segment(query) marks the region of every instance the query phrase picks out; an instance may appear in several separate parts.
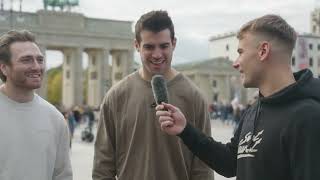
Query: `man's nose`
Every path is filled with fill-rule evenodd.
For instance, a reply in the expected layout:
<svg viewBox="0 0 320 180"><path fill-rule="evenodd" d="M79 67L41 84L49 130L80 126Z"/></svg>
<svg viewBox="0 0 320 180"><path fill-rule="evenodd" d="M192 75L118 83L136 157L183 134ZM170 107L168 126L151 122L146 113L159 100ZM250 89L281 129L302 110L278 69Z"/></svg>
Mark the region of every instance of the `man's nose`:
<svg viewBox="0 0 320 180"><path fill-rule="evenodd" d="M234 62L233 61L233 66L236 70L237 69L239 68L239 64L237 60Z"/></svg>
<svg viewBox="0 0 320 180"><path fill-rule="evenodd" d="M157 48L153 51L152 56L153 58L158 59L162 57L162 52L160 48Z"/></svg>
<svg viewBox="0 0 320 180"><path fill-rule="evenodd" d="M32 64L32 68L35 69L42 69L44 65L44 63L42 62L40 62L36 59L34 59Z"/></svg>

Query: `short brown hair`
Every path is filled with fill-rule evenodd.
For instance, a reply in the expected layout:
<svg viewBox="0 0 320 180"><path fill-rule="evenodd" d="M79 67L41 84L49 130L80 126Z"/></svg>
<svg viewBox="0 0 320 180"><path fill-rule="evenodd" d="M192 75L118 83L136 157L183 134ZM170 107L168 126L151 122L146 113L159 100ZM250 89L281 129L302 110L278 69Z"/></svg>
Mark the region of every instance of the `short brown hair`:
<svg viewBox="0 0 320 180"><path fill-rule="evenodd" d="M4 34L0 37L0 64L5 64L10 65L11 62L10 61L11 57L10 46L12 43L19 42L25 42L29 41L31 42L35 42L35 36L30 32L26 30L19 30L21 31L16 30L12 30ZM6 76L0 71L0 79L4 82L6 82Z"/></svg>
<svg viewBox="0 0 320 180"><path fill-rule="evenodd" d="M173 41L175 37L174 26L172 21L170 17L167 12L168 11L158 10L156 11L151 11L145 14L143 14L137 22L135 26L135 37L136 39L140 44L141 40L141 34L140 36L141 31L146 30L157 33L168 28L170 31L170 36L172 41Z"/></svg>
<svg viewBox="0 0 320 180"><path fill-rule="evenodd" d="M245 34L249 32L251 33L255 33L263 35L281 42L282 44L286 45L289 51L292 52L293 48L294 48L297 36L297 35L294 29L281 17L277 15L269 14L252 20L242 26L237 34L237 39L242 39L244 35Z"/></svg>

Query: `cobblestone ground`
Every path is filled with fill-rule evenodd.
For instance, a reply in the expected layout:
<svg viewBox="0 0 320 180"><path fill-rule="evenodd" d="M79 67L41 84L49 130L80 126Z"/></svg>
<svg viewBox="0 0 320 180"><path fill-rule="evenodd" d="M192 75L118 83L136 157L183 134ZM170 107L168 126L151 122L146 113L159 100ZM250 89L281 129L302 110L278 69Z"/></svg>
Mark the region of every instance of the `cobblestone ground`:
<svg viewBox="0 0 320 180"><path fill-rule="evenodd" d="M92 165L93 159L93 143L88 143L81 141L81 131L84 129L85 125L79 125L81 126L76 129L74 136L71 152L71 159L73 170L74 176L74 180L91 180ZM222 142L228 142L230 138L232 135L233 130L233 126L232 125L228 125L216 120L212 120L214 121L211 121L212 131L212 135L214 139ZM215 180L235 180L235 178L225 178L216 173L215 174ZM94 127L94 132L96 132L95 129Z"/></svg>
<svg viewBox="0 0 320 180"><path fill-rule="evenodd" d="M212 137L217 141L219 141L225 143L229 142L231 137L232 137L233 133L233 127L231 124L225 123L220 122L222 121L216 120L212 120L211 123ZM216 173L215 174L215 180L234 180L237 178L226 178Z"/></svg>

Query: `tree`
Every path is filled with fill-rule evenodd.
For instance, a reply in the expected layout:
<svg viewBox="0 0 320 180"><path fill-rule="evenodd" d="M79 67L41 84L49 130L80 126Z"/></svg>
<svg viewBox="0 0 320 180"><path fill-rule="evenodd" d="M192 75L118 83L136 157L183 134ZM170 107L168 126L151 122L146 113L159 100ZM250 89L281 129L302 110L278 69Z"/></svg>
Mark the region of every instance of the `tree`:
<svg viewBox="0 0 320 180"><path fill-rule="evenodd" d="M59 67L50 69L47 74L48 74L48 83L47 94L48 94L47 98L49 102L53 104L58 106L61 105L62 93L62 68L60 65Z"/></svg>
<svg viewBox="0 0 320 180"><path fill-rule="evenodd" d="M47 84L48 82L47 89L47 100L52 104L58 106L62 105L62 80L63 82L62 75L62 66L59 66L59 67L48 70L47 75ZM83 73L83 78L84 76L83 83L83 104L87 104L88 84L88 68L86 68Z"/></svg>

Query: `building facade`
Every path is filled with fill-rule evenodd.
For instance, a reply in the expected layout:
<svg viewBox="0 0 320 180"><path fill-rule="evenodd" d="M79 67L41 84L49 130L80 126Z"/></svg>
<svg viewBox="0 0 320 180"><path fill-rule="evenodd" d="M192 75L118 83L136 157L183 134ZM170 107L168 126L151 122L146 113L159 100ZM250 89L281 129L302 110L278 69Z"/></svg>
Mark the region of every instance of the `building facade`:
<svg viewBox="0 0 320 180"><path fill-rule="evenodd" d="M298 34L296 44L292 54L292 69L294 72L305 68L308 68L313 71L314 77L319 77L320 73L320 37L319 35L308 33L310 34L304 33L306 34ZM235 61L238 55L237 50L238 45L238 41L235 33L226 34L212 37L211 37L209 41L210 47L209 51L210 57L214 58L221 57L227 58L232 61Z"/></svg>
<svg viewBox="0 0 320 180"><path fill-rule="evenodd" d="M88 97L87 102L89 106L95 107L99 106L104 95L108 88L108 84L113 85L119 81L128 74L132 72L132 64L134 56L134 49L133 45L134 36L132 30L132 21L120 21L105 19L89 18L80 13L63 12L40 10L34 13L10 11L3 10L0 14L0 35L12 29L25 29L29 30L35 34L40 48L44 55L46 55L46 50L53 50L60 51L63 55L63 72L62 107L69 108L78 105L82 105L84 101L82 83L84 79L82 65L83 53L88 54ZM37 91L41 96L45 98L47 93L46 84L46 77L42 87ZM109 58L112 63L111 67L108 66Z"/></svg>
<svg viewBox="0 0 320 180"><path fill-rule="evenodd" d="M199 88L202 92L209 103L214 102L230 103L236 96L244 105L247 101L247 95L246 91L242 86L239 79L240 73L232 67L232 62L226 58L220 57L218 58L212 58L200 61L189 63L182 64L174 66L177 70L181 72L190 78Z"/></svg>

